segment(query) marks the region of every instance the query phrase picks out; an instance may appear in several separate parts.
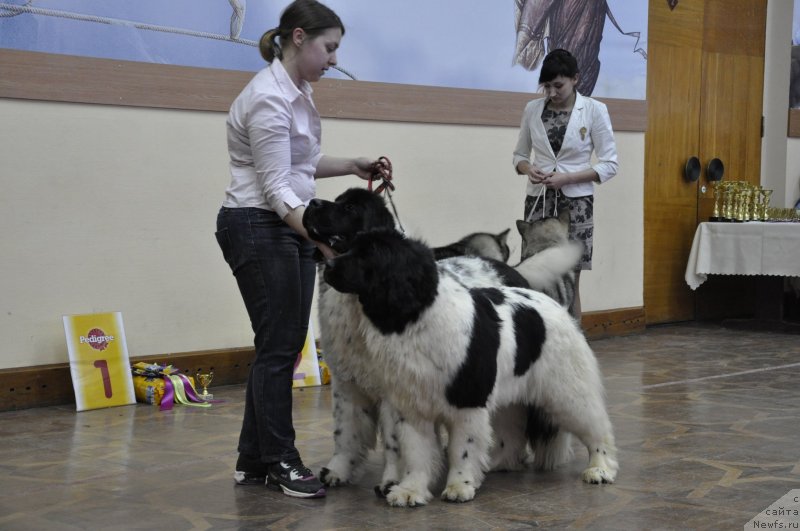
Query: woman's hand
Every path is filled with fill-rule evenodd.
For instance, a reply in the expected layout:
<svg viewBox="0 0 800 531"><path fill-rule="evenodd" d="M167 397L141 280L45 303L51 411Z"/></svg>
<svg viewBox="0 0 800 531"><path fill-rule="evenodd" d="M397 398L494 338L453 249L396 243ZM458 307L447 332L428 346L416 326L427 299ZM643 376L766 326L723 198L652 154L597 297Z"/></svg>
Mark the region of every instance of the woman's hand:
<svg viewBox="0 0 800 531"><path fill-rule="evenodd" d="M373 161L365 157L360 157L352 159L353 170L350 172L365 180L369 180L373 176L375 165L379 163L377 160Z"/></svg>
<svg viewBox="0 0 800 531"><path fill-rule="evenodd" d="M324 243L320 242L314 241L315 244L326 260L336 258L337 254L331 247Z"/></svg>
<svg viewBox="0 0 800 531"><path fill-rule="evenodd" d="M545 183L546 180L550 179L553 173L541 171L541 170L531 165L526 173L528 175L530 182L534 184L538 184Z"/></svg>
<svg viewBox="0 0 800 531"><path fill-rule="evenodd" d="M541 181L548 189L557 190L568 184L572 183L571 175L567 173L556 172L552 173Z"/></svg>
<svg viewBox="0 0 800 531"><path fill-rule="evenodd" d="M572 184L578 184L586 182L600 182L598 174L595 170L591 168L583 171L569 173L563 172L554 172L541 181L548 189L559 190L564 186Z"/></svg>

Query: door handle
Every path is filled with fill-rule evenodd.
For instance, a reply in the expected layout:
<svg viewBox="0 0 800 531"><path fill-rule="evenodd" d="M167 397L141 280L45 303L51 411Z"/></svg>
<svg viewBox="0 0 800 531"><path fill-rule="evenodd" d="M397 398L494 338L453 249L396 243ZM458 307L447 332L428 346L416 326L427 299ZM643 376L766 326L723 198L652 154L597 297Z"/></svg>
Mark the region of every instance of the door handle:
<svg viewBox="0 0 800 531"><path fill-rule="evenodd" d="M722 180L724 173L724 165L722 161L718 158L712 158L709 162L706 168L706 179L710 182L715 183Z"/></svg>
<svg viewBox="0 0 800 531"><path fill-rule="evenodd" d="M699 177L701 169L700 161L697 156L693 156L688 159L684 168L684 176L687 182L696 182Z"/></svg>

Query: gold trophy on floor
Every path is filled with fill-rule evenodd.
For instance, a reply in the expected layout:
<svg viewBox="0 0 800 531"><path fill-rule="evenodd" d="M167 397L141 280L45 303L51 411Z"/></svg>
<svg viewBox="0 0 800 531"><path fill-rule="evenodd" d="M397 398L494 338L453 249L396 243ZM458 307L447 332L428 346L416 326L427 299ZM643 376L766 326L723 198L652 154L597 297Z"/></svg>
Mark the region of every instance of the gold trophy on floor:
<svg viewBox="0 0 800 531"><path fill-rule="evenodd" d="M212 370L208 373L202 373L198 370L196 376L198 383L203 389L202 393L199 396L199 398L205 401L211 400L214 398L213 394L208 392L208 387L212 381L214 375L214 371Z"/></svg>

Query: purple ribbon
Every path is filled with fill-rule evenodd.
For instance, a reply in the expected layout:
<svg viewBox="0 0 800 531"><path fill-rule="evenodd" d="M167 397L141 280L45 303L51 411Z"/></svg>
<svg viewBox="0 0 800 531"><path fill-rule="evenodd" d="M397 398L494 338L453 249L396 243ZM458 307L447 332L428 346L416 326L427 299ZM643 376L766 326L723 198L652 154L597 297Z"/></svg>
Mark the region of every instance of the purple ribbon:
<svg viewBox="0 0 800 531"><path fill-rule="evenodd" d="M176 375L180 378L183 383L185 392L190 401L201 403L206 402L200 398L199 398L192 386L190 380L186 376L182 374Z"/></svg>
<svg viewBox="0 0 800 531"><path fill-rule="evenodd" d="M174 399L174 389L171 380L167 377L162 377L165 385L165 391L161 401L160 407L160 411L169 410L173 409Z"/></svg>

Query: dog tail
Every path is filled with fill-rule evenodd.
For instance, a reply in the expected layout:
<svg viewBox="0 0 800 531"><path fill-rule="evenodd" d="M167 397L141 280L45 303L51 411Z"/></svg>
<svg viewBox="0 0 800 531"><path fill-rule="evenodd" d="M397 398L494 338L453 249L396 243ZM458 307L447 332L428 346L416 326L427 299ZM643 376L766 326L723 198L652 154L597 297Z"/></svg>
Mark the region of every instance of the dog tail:
<svg viewBox="0 0 800 531"><path fill-rule="evenodd" d="M562 245L545 249L527 258L514 267L527 281L532 289L547 293L553 286L558 284L566 274L571 273L577 266L583 253L583 245L578 242L570 242Z"/></svg>
<svg viewBox="0 0 800 531"><path fill-rule="evenodd" d="M528 441L533 452L533 467L538 470L552 470L558 466L570 461L573 455L571 444L571 435L558 427L553 421L552 417L535 405L529 405L527 411L527 420L526 433Z"/></svg>
<svg viewBox="0 0 800 531"><path fill-rule="evenodd" d="M560 430L550 440L537 440L531 442L534 457L533 464L534 469L546 471L552 470L561 465L571 461L573 455L571 434Z"/></svg>

